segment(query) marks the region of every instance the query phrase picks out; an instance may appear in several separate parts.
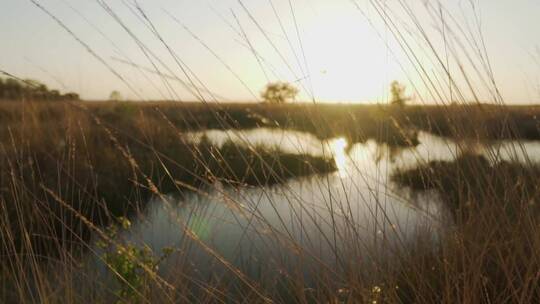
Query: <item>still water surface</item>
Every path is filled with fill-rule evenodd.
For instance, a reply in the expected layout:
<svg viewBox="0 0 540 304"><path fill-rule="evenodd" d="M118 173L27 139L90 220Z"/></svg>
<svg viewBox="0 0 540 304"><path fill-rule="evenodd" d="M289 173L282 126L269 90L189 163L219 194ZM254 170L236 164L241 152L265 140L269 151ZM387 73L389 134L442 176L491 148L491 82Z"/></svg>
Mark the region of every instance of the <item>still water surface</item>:
<svg viewBox="0 0 540 304"><path fill-rule="evenodd" d="M225 271L226 266L215 257L221 257L251 276L261 276L268 272L300 270L304 273L325 267L339 271L352 266L370 265L381 259L389 259L417 237L419 233L430 236L436 242L438 231L452 225L436 192L415 193L391 183L390 177L395 168L411 168L431 160L453 160L461 147L488 155L499 155L501 160L540 161L540 144L536 142L525 142L520 145L510 142L498 142L487 148L468 142L458 143L426 133L419 134L420 144L413 148L394 148L371 141L350 145L343 137L322 141L307 133L269 129L257 129L249 131L209 131L190 134L190 140L197 141L204 135L218 145L230 140L247 145L278 147L286 152L302 154L308 153L335 159L338 171L327 175L292 179L283 184L270 187L224 187L219 185L180 197L171 196L151 199L145 214L134 219L132 228L120 237L125 240L150 247L155 253L166 247L173 247L178 251L161 264L162 273L174 273L175 269L192 269L190 276L199 276L204 280ZM186 228L194 235L185 234Z"/></svg>

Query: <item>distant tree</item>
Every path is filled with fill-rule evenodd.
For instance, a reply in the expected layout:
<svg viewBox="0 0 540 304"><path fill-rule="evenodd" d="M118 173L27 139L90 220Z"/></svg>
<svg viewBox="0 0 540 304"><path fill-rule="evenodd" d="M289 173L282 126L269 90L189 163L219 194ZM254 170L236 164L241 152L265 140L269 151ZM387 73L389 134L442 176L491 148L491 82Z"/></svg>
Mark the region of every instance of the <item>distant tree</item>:
<svg viewBox="0 0 540 304"><path fill-rule="evenodd" d="M73 92L69 92L65 94L64 93L63 98L64 100L75 101L80 100L80 98L79 94Z"/></svg>
<svg viewBox="0 0 540 304"><path fill-rule="evenodd" d="M296 87L289 83L283 82L275 82L273 83L269 83L266 87L264 91L262 92L261 96L265 102L269 103L280 104L288 102L295 99L299 91Z"/></svg>
<svg viewBox="0 0 540 304"><path fill-rule="evenodd" d="M122 96L121 93L115 90L113 91L112 91L109 97L109 100L112 101L120 101L122 100Z"/></svg>
<svg viewBox="0 0 540 304"><path fill-rule="evenodd" d="M21 84L16 80L11 78L7 78L4 84L4 94L3 94L5 99L15 99L19 98L22 94L23 89Z"/></svg>
<svg viewBox="0 0 540 304"><path fill-rule="evenodd" d="M393 105L402 107L405 106L406 102L410 100L410 98L406 97L405 94L405 90L406 90L405 86L397 81L393 81L390 86L391 100L391 104Z"/></svg>
<svg viewBox="0 0 540 304"><path fill-rule="evenodd" d="M38 81L29 79L25 80L21 80L10 78L5 79L0 78L0 99L7 100L19 100L23 99L35 101L44 100L50 101L71 100L79 100L79 95L72 92L65 94L60 93L58 90L51 90L44 84Z"/></svg>

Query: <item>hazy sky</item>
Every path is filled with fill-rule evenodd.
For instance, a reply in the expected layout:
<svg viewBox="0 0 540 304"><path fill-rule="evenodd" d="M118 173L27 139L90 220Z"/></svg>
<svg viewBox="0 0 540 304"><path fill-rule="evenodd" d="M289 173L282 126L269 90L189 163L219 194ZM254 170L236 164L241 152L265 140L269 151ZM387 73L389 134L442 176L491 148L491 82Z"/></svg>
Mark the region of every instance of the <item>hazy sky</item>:
<svg viewBox="0 0 540 304"><path fill-rule="evenodd" d="M540 103L540 0L453 0L439 1L401 0L374 1L364 0L243 0L131 0L35 0L69 28L95 55L74 38L53 19L28 0L0 0L0 68L21 77L37 79L63 91L72 90L89 99L106 99L112 90L118 90L128 99L170 99L195 100L193 88L186 89L178 80L198 86L204 97L241 101L255 100L266 83L278 80L293 82L302 90L301 99L306 100L350 102L383 102L387 100L388 85L394 78L408 84L410 95L415 95L417 102L457 98L456 89L451 86L444 65L467 100L472 97L472 89L481 100L491 100L489 74L493 75L497 86L507 103ZM460 65L466 72L466 79L460 72ZM417 28L419 23L426 36ZM157 71L169 77L159 77ZM138 68L124 62L138 64Z"/></svg>

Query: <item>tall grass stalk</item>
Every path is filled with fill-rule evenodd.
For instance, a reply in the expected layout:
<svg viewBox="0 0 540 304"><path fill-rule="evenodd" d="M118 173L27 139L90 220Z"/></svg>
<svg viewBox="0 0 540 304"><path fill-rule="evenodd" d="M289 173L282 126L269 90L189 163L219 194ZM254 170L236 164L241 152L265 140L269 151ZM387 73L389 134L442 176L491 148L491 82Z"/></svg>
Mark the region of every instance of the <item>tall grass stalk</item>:
<svg viewBox="0 0 540 304"><path fill-rule="evenodd" d="M351 1L361 17L383 24L399 47L414 72L430 98L439 101L438 106L407 106L401 109L388 105L358 106L319 105L311 84L300 82L313 104L287 105L246 105L222 104L217 96L167 42L147 12L136 2L121 1L160 45L175 64L169 67L105 1L96 1L135 43L152 68L145 68L121 53L121 59L147 77L158 74L162 94L174 102L120 103L76 103L2 102L0 111L0 302L87 303L113 302L166 303L478 303L532 303L540 301L539 226L537 209L540 171L530 160L518 164L518 154L528 155L520 139L538 139L538 125L531 108L507 108L497 86L478 19L475 28L464 28L442 4L425 3L425 13L432 19L421 20L407 0L386 6L386 1L371 0L366 2L375 13L374 19L355 1ZM433 162L410 150L419 166L391 171L390 156L377 163L374 177L356 162L349 166L359 177L350 184L343 179L333 180L339 165L332 162L325 140L341 136L351 145L373 141L393 147L415 147L419 129L454 139L457 149L448 152L457 158L447 162ZM242 0L233 15L236 33L249 48L267 78L271 67L244 31L242 16L259 30L286 68L297 78L310 71L293 2L288 5L296 31L287 34L282 17L271 0L269 4L295 57L291 64ZM297 154L253 144L241 133L220 146L205 138L193 143L188 134L209 129L244 130L260 127L304 131L319 139L322 155ZM146 223L152 199L174 221L180 239L163 258L147 244L117 231L132 228L130 222ZM241 228L240 239L248 239L259 247L246 256L239 244L229 256L214 247L211 236L205 238L201 215L217 218L215 210L232 215L228 223ZM43 4L30 0L39 9L45 13L138 96L135 86ZM437 190L448 216L434 216L389 181L420 191ZM395 220L396 203L420 218L430 218L430 227L417 226L412 238ZM307 200L291 185L290 178L320 174L309 181L321 202ZM170 12L165 12L206 49L245 87L247 83L207 44ZM502 162L500 150L490 148L490 141L512 138L511 161ZM180 82L200 103L183 103L171 82ZM220 207L194 203L183 209L179 202L196 197L224 203ZM485 156L471 155L470 141L486 147ZM493 105L482 104L479 96L486 91ZM358 210L363 210L372 218L363 222ZM257 186L259 190L257 197L246 193ZM428 21L438 25L435 31L428 30ZM482 126L467 124L467 120L486 123ZM299 50L295 50L291 36L298 40ZM422 55L434 66L425 66Z"/></svg>

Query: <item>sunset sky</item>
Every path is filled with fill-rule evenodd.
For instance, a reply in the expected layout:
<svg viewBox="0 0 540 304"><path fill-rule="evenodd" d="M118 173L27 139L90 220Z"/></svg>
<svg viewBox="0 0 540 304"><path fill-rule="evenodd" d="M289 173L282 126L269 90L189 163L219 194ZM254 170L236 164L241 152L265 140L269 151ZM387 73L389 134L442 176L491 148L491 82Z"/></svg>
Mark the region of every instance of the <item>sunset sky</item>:
<svg viewBox="0 0 540 304"><path fill-rule="evenodd" d="M388 100L388 85L394 78L408 85L408 93L419 103L455 99L457 95L441 65L445 65L466 99L472 99L471 86L482 101L492 100L491 80L487 75L491 73L506 103L540 103L540 0L446 0L440 1L396 0L379 1L355 0L141 0L111 0L100 6L100 1L82 0L35 0L67 26L96 56L92 54L53 19L29 0L0 0L0 69L21 77L40 80L51 87L79 92L86 99L107 99L111 91L118 90L126 99L170 99L197 100L178 80L197 86L207 100L255 101L266 83L278 80L295 83L301 92L300 100L326 102L384 102ZM460 64L467 74L468 81L460 73ZM417 25L419 24L429 40L428 44ZM156 69L162 73L172 77L157 76ZM441 88L438 95L430 86ZM396 41L396 30L403 41Z"/></svg>

